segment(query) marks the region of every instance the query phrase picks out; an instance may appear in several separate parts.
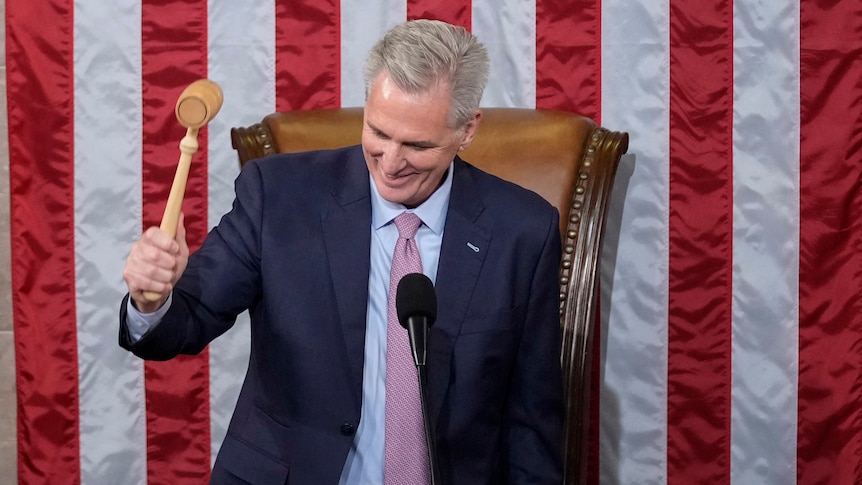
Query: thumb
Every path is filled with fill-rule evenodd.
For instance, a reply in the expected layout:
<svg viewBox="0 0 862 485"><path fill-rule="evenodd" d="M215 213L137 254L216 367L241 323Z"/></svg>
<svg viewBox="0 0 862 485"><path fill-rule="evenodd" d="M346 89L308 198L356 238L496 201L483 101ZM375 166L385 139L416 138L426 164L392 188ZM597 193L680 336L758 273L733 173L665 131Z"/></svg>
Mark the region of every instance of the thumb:
<svg viewBox="0 0 862 485"><path fill-rule="evenodd" d="M186 229L184 223L184 213L180 212L178 220L178 225L176 234L175 239L179 246L180 254L186 255L189 251L186 239Z"/></svg>

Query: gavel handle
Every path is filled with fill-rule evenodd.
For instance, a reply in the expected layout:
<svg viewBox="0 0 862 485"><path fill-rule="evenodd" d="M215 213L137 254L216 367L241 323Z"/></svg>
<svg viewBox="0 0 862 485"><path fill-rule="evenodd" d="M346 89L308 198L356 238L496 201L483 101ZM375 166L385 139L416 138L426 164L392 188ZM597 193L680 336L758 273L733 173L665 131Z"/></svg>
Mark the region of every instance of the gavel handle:
<svg viewBox="0 0 862 485"><path fill-rule="evenodd" d="M190 168L192 157L197 151L199 147L197 136L199 129L190 127L180 142L180 149L181 153L160 226L160 230L171 237L175 237ZM157 301L163 296L159 293L147 291L143 293L145 299L152 302Z"/></svg>

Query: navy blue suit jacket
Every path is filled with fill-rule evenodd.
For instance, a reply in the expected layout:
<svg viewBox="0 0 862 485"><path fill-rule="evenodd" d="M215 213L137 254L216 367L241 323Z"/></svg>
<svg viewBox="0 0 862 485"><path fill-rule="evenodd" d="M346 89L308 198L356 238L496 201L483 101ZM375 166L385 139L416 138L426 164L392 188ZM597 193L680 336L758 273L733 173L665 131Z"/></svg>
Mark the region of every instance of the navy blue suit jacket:
<svg viewBox="0 0 862 485"><path fill-rule="evenodd" d="M144 359L165 360L180 354L195 354L232 326L239 312L251 310L251 353L249 367L231 423L212 474L212 483L315 484L337 483L360 419L371 227L369 175L359 146L339 150L275 156L248 164L237 179L235 204L190 258L188 268L176 286L172 306L161 323L132 345L124 325L125 301L121 308L120 344ZM491 176L456 158L437 276L438 318L430 332L427 368L429 411L437 435L441 476L446 484L561 483L562 385L559 357L560 342L558 273L560 253L558 212L538 195Z"/></svg>

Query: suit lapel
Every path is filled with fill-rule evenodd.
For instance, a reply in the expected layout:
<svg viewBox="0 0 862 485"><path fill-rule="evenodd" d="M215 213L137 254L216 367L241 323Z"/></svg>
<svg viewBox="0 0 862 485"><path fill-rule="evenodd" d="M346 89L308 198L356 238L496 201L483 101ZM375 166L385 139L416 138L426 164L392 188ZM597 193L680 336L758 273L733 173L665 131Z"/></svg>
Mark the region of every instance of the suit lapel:
<svg viewBox="0 0 862 485"><path fill-rule="evenodd" d="M454 165L453 182L436 280L436 288L438 300L438 318L429 335L428 387L429 393L429 410L435 422L439 414L448 385L452 356L456 339L459 333L491 239L489 232L478 225L477 220L485 208L476 186L473 169L457 158Z"/></svg>
<svg viewBox="0 0 862 485"><path fill-rule="evenodd" d="M368 298L368 278L370 262L370 238L371 216L370 193L368 173L361 151L357 148L351 154L333 196L336 202L332 209L323 215L321 222L335 293L335 300L342 324L344 341L353 378L356 402L361 404L367 302Z"/></svg>
<svg viewBox="0 0 862 485"><path fill-rule="evenodd" d="M458 158L454 165L453 182L436 280L438 303L438 318L429 335L428 387L429 393L429 409L432 419L436 421L446 395L454 346L491 240L490 234L476 223L485 208L474 179L473 169ZM337 189L333 194L336 204L322 216L321 224L330 265L337 309L342 323L344 341L353 377L355 399L361 404L368 287L371 213L369 179L361 151L357 149L351 155Z"/></svg>

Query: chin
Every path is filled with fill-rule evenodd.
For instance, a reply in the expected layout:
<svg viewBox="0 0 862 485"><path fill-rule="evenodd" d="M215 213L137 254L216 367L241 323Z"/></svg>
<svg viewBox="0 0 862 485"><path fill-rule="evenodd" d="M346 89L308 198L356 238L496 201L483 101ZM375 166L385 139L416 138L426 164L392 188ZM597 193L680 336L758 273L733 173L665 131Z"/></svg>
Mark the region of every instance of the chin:
<svg viewBox="0 0 862 485"><path fill-rule="evenodd" d="M384 190L380 190L378 187L378 192L383 199L391 203L404 204L405 197L398 191Z"/></svg>
<svg viewBox="0 0 862 485"><path fill-rule="evenodd" d="M403 205L408 208L411 208L416 206L418 204L412 204L409 200L404 198L405 197L394 197L396 198L386 199L390 202Z"/></svg>
<svg viewBox="0 0 862 485"><path fill-rule="evenodd" d="M377 185L378 191L382 198L389 202L401 204L406 204L405 202L413 197L414 191L404 187L389 187L385 182Z"/></svg>

